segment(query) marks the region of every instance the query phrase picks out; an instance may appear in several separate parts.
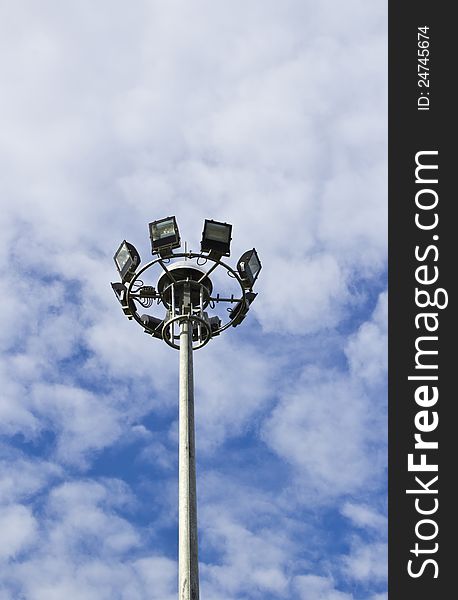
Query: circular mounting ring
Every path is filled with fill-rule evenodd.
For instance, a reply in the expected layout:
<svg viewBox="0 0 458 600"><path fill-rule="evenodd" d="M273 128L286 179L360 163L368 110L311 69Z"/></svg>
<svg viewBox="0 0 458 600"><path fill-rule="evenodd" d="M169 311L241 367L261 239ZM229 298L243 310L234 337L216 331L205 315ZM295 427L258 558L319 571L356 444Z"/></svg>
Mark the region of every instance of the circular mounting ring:
<svg viewBox="0 0 458 600"><path fill-rule="evenodd" d="M220 266L224 268L232 278L237 280L242 294L242 300L246 300L246 290L238 272L224 262L208 255L203 256L202 253L190 252L178 252L173 254L170 258L205 259L205 261L211 260L214 264L208 272L208 276L216 267ZM164 270L168 270L163 266L164 259L159 257L145 264L137 271L127 287L127 302L131 300L130 294L132 293L134 284L139 278L142 273L148 269L159 263ZM212 334L214 335L218 334L230 327L232 322L228 321ZM131 313L134 320L137 321L144 329L144 325L137 311L136 310ZM164 339L169 346L179 349L179 346L173 345L164 338ZM205 344L197 346L196 349L201 347L207 343L212 336L206 338ZM204 322L206 327L209 326ZM179 318L183 318L181 315Z"/></svg>
<svg viewBox="0 0 458 600"><path fill-rule="evenodd" d="M181 322L186 320L191 323L196 322L204 327L204 334L202 342L192 346L194 350L200 349L208 343L212 336L211 330L209 324L203 319L195 315L178 315L165 322L162 329L163 339L169 346L176 349L180 350L180 345L174 342L170 333L170 326L175 322ZM192 337L192 328L191 331L191 342L193 342Z"/></svg>

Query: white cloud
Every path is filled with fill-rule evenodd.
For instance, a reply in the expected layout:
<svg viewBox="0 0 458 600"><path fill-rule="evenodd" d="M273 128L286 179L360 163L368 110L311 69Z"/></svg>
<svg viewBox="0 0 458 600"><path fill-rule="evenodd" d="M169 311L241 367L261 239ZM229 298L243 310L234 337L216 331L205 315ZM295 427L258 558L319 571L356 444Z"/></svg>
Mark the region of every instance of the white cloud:
<svg viewBox="0 0 458 600"><path fill-rule="evenodd" d="M380 295L373 313L345 343L344 348L350 367L349 373L343 373L332 369L312 367L304 369L301 377L281 391L278 404L263 424L263 440L277 453L295 467L297 473L296 486L302 495L324 498L371 488L380 484L386 457L386 400L383 386L387 365L387 296L385 292ZM371 393L367 389L380 389L380 385L383 392Z"/></svg>
<svg viewBox="0 0 458 600"><path fill-rule="evenodd" d="M353 595L342 592L335 589L333 581L326 577L311 575L302 575L296 577L294 580L294 587L299 599L308 600L353 600Z"/></svg>
<svg viewBox="0 0 458 600"><path fill-rule="evenodd" d="M177 562L164 557L156 556L152 556L134 561L133 566L137 574L141 577L144 587L146 595L154 600L174 600L176 596Z"/></svg>
<svg viewBox="0 0 458 600"><path fill-rule="evenodd" d="M369 385L379 384L385 381L387 370L387 351L388 347L387 336L387 293L383 292L379 297L377 304L371 319L361 325L357 332L349 338L345 351L347 356L352 374Z"/></svg>
<svg viewBox="0 0 458 600"><path fill-rule="evenodd" d="M89 555L99 553L116 556L138 546L140 542L138 535L133 526L126 521L110 513L109 509L131 501L125 485L115 481L109 482L103 485L90 482L65 483L51 493L48 504L48 515L52 523L58 521L58 527L51 525L50 538L50 546L57 552L60 548L62 553L81 547L80 553Z"/></svg>
<svg viewBox="0 0 458 600"><path fill-rule="evenodd" d="M36 522L30 509L22 505L14 504L4 507L0 507L0 530L2 533L2 543L0 547L0 561L14 556L23 550L34 541L36 534Z"/></svg>
<svg viewBox="0 0 458 600"><path fill-rule="evenodd" d="M259 287L263 296L258 305L254 305L254 309L266 332L282 332L306 334L333 327L339 323L343 313L343 306L349 295L344 276L336 258L329 254L318 254L299 261L276 258L267 268L268 277L264 282L260 282Z"/></svg>
<svg viewBox="0 0 458 600"><path fill-rule="evenodd" d="M263 428L263 439L278 454L293 465L298 472L297 483L303 495L308 488L307 494L330 497L351 492L356 493L360 490L373 486L380 476L381 456L374 455L374 451L368 452L369 447L374 444L374 436L370 426L372 418L371 408L367 399L348 377L330 374L323 380L306 372L297 386L290 392L286 392Z"/></svg>
<svg viewBox="0 0 458 600"><path fill-rule="evenodd" d="M62 474L62 470L58 465L50 463L43 459L28 459L17 452L7 451L0 447L2 453L2 457L0 461L0 503L6 505L20 501L27 501L51 482L58 479Z"/></svg>
<svg viewBox="0 0 458 600"><path fill-rule="evenodd" d="M252 589L262 590L266 593L282 594L287 590L288 580L285 574L285 563L287 559L282 540L267 531L255 533L235 522L219 515L214 516L211 527L205 531L210 543L214 543L219 537L218 546L222 552L223 564L207 564L202 567L202 576L209 591L207 595L211 595L210 590L216 589L230 597L245 594Z"/></svg>
<svg viewBox="0 0 458 600"><path fill-rule="evenodd" d="M201 354L195 356L195 397L196 427L200 450L204 452L213 451L229 437L243 433L245 429L266 405L274 372L252 344L248 345L237 341L237 329L227 333L227 339L217 338L214 342L213 352L203 350ZM229 363L226 357L230 357Z"/></svg>
<svg viewBox="0 0 458 600"><path fill-rule="evenodd" d="M121 430L119 422L120 415L97 395L74 387L56 384L57 385L39 385L33 390L32 399L33 410L42 414L45 421L50 421L52 429L57 428L58 436L56 451L58 459L65 463L83 463L88 452L99 450L114 442L120 436Z"/></svg>
<svg viewBox="0 0 458 600"><path fill-rule="evenodd" d="M342 559L345 573L351 578L358 581L381 582L385 581L387 576L387 555L388 551L387 544L383 542L366 543L360 540L355 540L350 554Z"/></svg>
<svg viewBox="0 0 458 600"><path fill-rule="evenodd" d="M368 528L382 533L386 533L387 527L387 517L375 511L369 505L350 503L352 502L346 502L341 510L342 514L352 520L355 524L357 526L361 528Z"/></svg>
<svg viewBox="0 0 458 600"><path fill-rule="evenodd" d="M175 590L176 563L167 558L147 553L141 536L134 526L119 515L119 511L135 507L134 498L125 484L117 480L84 481L79 480L62 484L54 488L46 497L45 509L35 520L27 507L19 505L11 505L1 509L0 518L4 540L2 558L14 558L18 552L28 550L21 560L10 562L0 574L3 582L32 600L59 599L69 597L81 600L124 598L139 600L149 597L159 600L170 599ZM129 552L134 548L138 554L136 559L128 558Z"/></svg>

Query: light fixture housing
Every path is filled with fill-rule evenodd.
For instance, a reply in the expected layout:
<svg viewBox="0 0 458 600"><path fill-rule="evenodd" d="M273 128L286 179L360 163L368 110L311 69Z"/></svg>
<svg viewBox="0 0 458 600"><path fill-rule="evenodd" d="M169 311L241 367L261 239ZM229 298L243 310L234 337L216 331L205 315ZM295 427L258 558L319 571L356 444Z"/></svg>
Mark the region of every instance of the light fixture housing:
<svg viewBox="0 0 458 600"><path fill-rule="evenodd" d="M144 331L149 334L156 338L163 339L162 328L164 321L155 317L146 314L142 314L140 318L145 328Z"/></svg>
<svg viewBox="0 0 458 600"><path fill-rule="evenodd" d="M211 330L212 336L215 336L220 334L220 332L218 331L221 326L221 319L217 316L213 316L207 319Z"/></svg>
<svg viewBox="0 0 458 600"><path fill-rule="evenodd" d="M259 274L262 267L259 257L255 248L246 252L241 256L237 264L237 268L245 288L251 288L254 284Z"/></svg>
<svg viewBox="0 0 458 600"><path fill-rule="evenodd" d="M130 282L134 276L136 268L140 265L140 255L134 246L125 240L124 239L113 258L119 273L123 282Z"/></svg>
<svg viewBox="0 0 458 600"><path fill-rule="evenodd" d="M235 327L241 323L245 318L249 310L251 304L258 294L254 292L246 292L245 299L239 300L234 308L230 312L229 316L232 321L232 326Z"/></svg>
<svg viewBox="0 0 458 600"><path fill-rule="evenodd" d="M115 282L110 284L117 298L120 303L124 313L128 318L130 320L132 320L134 311L136 312L135 306L133 302L127 303L127 288L123 283L119 282Z"/></svg>
<svg viewBox="0 0 458 600"><path fill-rule="evenodd" d="M219 335L220 332L218 331L222 324L221 320L218 316L214 316L210 317L209 316L207 312L204 312L203 315L204 320L208 323L212 336Z"/></svg>
<svg viewBox="0 0 458 600"><path fill-rule="evenodd" d="M230 247L232 228L231 224L206 219L204 222L204 226L201 243L201 252L212 252L220 256L230 256Z"/></svg>
<svg viewBox="0 0 458 600"><path fill-rule="evenodd" d="M175 216L172 216L149 223L149 229L151 244L152 254L170 255L172 249L180 247L181 244L179 231Z"/></svg>

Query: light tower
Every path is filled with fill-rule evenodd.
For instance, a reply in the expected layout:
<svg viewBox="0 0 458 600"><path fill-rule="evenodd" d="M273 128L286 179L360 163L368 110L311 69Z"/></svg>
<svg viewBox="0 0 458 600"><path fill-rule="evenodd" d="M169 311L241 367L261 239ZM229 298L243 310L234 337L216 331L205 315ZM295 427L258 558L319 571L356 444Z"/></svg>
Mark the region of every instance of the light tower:
<svg viewBox="0 0 458 600"><path fill-rule="evenodd" d="M235 270L220 259L224 256L230 256L232 225L212 220L205 220L202 236L200 252L173 252L182 245L176 220L174 216L149 223L152 254L155 258L140 268L140 256L133 245L124 240L113 257L122 282L110 284L128 319L137 321L147 334L164 341L179 352L179 553L178 600L199 600L196 475L194 414L193 351L203 347L214 337L231 327L235 327L243 321L256 295L252 289L261 269L261 264L255 248L246 252L238 260ZM154 304L161 305L165 313L161 318L148 313L138 314L140 307L150 309ZM161 271L155 286L146 284L140 277L146 277L155 266ZM217 282L222 292L215 293L210 275L219 267L220 277ZM227 308L229 318L224 321L221 314L221 307Z"/></svg>

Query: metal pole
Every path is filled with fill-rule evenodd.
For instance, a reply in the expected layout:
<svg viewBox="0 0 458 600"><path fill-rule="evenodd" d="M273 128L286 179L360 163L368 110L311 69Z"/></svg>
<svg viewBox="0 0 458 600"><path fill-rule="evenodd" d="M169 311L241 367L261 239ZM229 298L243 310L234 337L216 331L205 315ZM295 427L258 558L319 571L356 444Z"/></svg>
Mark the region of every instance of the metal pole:
<svg viewBox="0 0 458 600"><path fill-rule="evenodd" d="M198 549L197 526L196 473L195 456L194 409L193 374L192 335L190 322L187 318L182 320L180 334L180 365L179 388L179 596L179 600L199 600Z"/></svg>

